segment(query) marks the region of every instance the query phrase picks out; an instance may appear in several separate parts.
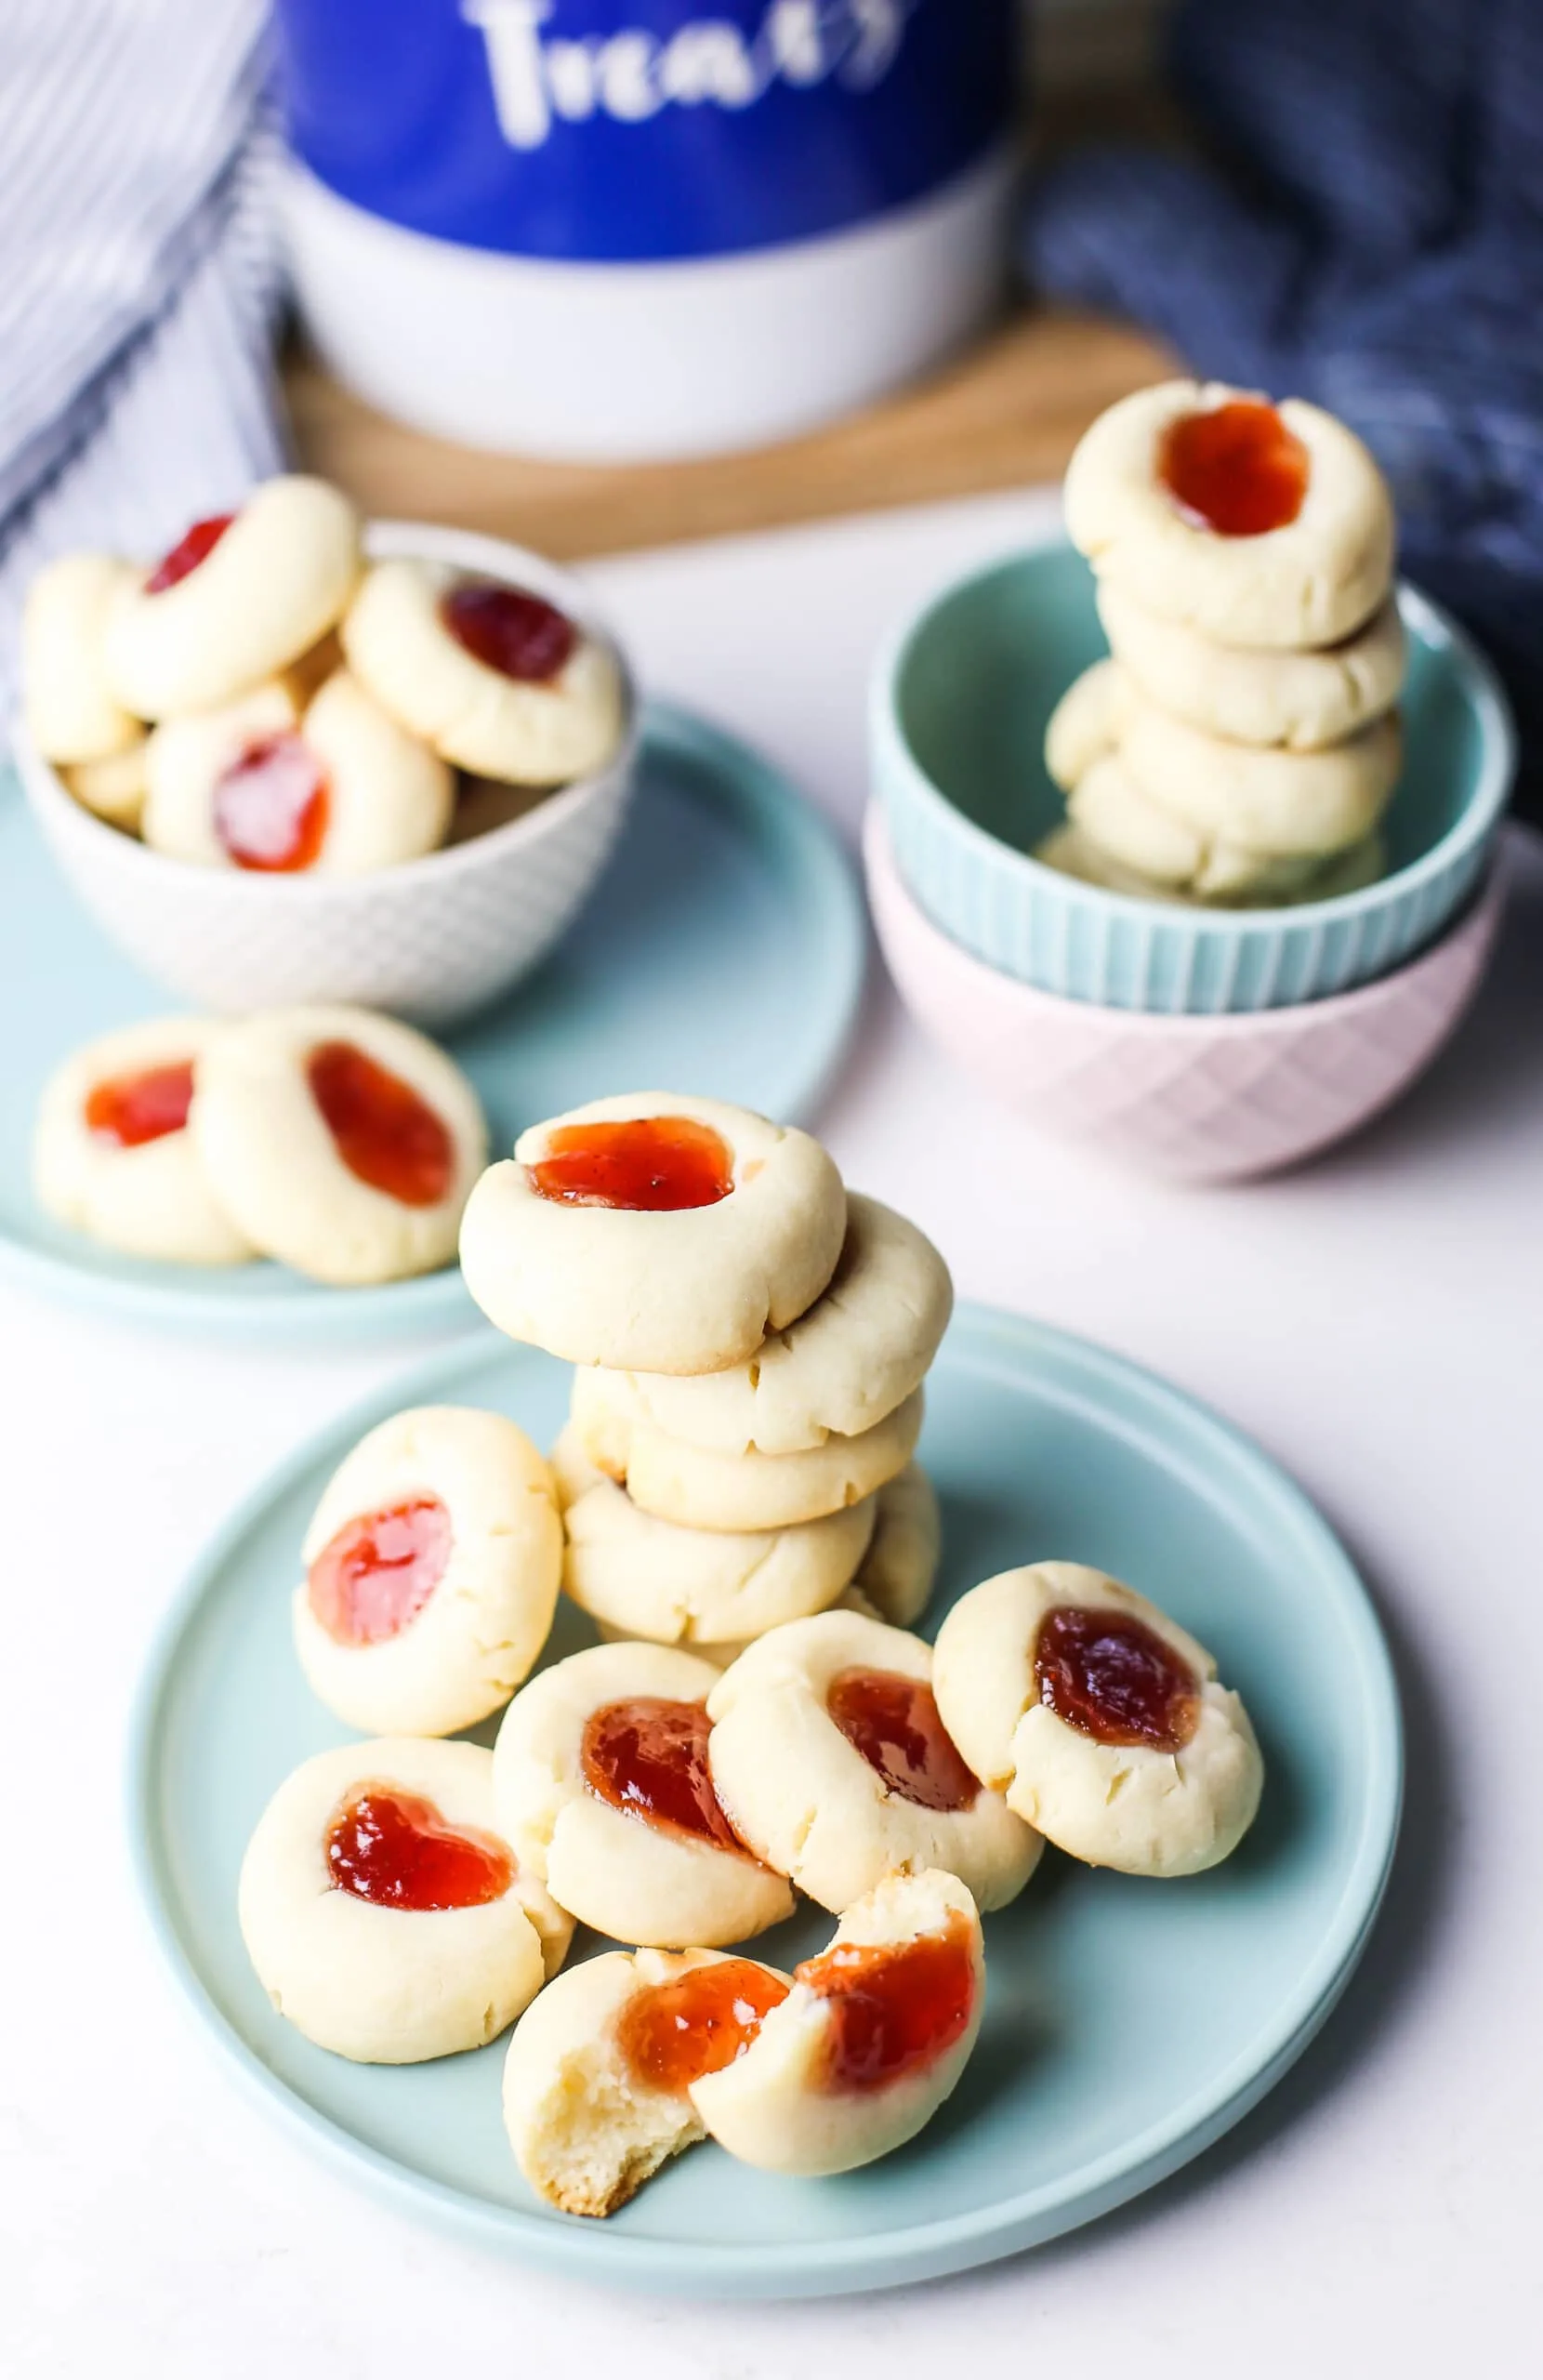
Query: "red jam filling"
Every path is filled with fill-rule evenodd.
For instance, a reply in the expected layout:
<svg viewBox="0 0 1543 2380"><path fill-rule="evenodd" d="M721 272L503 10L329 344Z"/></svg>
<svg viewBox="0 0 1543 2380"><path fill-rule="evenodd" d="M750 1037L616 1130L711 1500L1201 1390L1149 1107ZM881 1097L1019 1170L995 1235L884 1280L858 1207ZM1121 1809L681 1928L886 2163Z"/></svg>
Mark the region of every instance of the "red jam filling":
<svg viewBox="0 0 1543 2380"><path fill-rule="evenodd" d="M514 1879L514 1862L508 1847L489 1833L452 1828L429 1799L394 1787L372 1786L357 1791L332 1822L325 1838L325 1855L334 1885L366 1902L409 1911L446 1911L478 1906L501 1898Z"/></svg>
<svg viewBox="0 0 1543 2380"><path fill-rule="evenodd" d="M733 2063L749 2047L764 2016L785 1998L790 1986L750 1960L732 1959L691 1968L672 1981L642 1990L624 2008L617 2030L623 2051L634 2072L646 2083L663 2090L683 2092L692 2083Z"/></svg>
<svg viewBox="0 0 1543 2380"><path fill-rule="evenodd" d="M455 1173L455 1143L442 1119L410 1086L350 1043L333 1040L312 1050L306 1066L310 1087L345 1165L359 1180L412 1208L435 1206L448 1194Z"/></svg>
<svg viewBox="0 0 1543 2380"><path fill-rule="evenodd" d="M592 1712L584 1728L581 1757L584 1780L590 1792L612 1805L653 1824L702 1838L719 1848L750 1857L734 1833L713 1788L706 1754L711 1726L704 1703L640 1696L613 1702Z"/></svg>
<svg viewBox="0 0 1543 2380"><path fill-rule="evenodd" d="M1233 400L1211 410L1181 416L1168 426L1162 440L1158 466L1160 478L1181 513L1196 524L1224 537L1249 537L1283 528L1297 519L1307 491L1310 465L1306 447L1286 426L1273 405L1257 400Z"/></svg>
<svg viewBox="0 0 1543 2380"><path fill-rule="evenodd" d="M832 2092L859 2092L884 2087L928 2068L960 2039L969 2027L974 2006L975 1980L969 1927L961 1917L952 1916L944 1929L903 1944L839 1945L795 1969L795 1978L826 2001L831 2010L822 2076L824 2087Z"/></svg>
<svg viewBox="0 0 1543 2380"><path fill-rule="evenodd" d="M659 1116L562 1126L549 1135L546 1156L526 1170L535 1193L551 1200L641 1211L673 1211L707 1207L729 1196L733 1186L732 1157L718 1132L688 1117Z"/></svg>
<svg viewBox="0 0 1543 2380"><path fill-rule="evenodd" d="M312 866L320 855L329 821L329 788L325 774L298 734L284 732L252 740L218 779L213 792L213 822L218 840L238 867L259 872L300 872Z"/></svg>
<svg viewBox="0 0 1543 2380"><path fill-rule="evenodd" d="M1156 1633L1140 1619L1113 1609L1059 1606L1048 1612L1040 1623L1035 1652L1035 1670L1042 1703L1066 1723L1105 1745L1144 1746L1170 1753L1181 1750L1194 1735L1199 1717L1198 1682L1189 1667Z"/></svg>
<svg viewBox="0 0 1543 2380"><path fill-rule="evenodd" d="M943 1725L931 1689L926 1682L888 1672L853 1668L837 1674L827 1692L826 1709L838 1729L877 1773L888 1790L908 1801L935 1812L957 1811L972 1805L980 1791L979 1781L965 1764Z"/></svg>
<svg viewBox="0 0 1543 2380"><path fill-rule="evenodd" d="M103 1080L91 1088L85 1104L85 1119L89 1131L125 1149L139 1146L185 1129L194 1091L193 1062L190 1060L152 1067L136 1074Z"/></svg>
<svg viewBox="0 0 1543 2380"><path fill-rule="evenodd" d="M308 1596L312 1614L334 1641L349 1646L380 1643L399 1633L420 1611L444 1573L454 1545L449 1513L437 1497L421 1497L352 1519L336 1533L309 1567Z"/></svg>
<svg viewBox="0 0 1543 2380"><path fill-rule="evenodd" d="M466 579L453 587L441 601L441 616L448 631L475 659L510 680L543 683L556 677L568 661L578 641L574 625L561 611L534 593L494 582Z"/></svg>
<svg viewBox="0 0 1543 2380"><path fill-rule="evenodd" d="M191 574L209 555L234 521L234 512L208 517L193 523L179 541L165 556L145 583L143 591L150 595L165 591Z"/></svg>

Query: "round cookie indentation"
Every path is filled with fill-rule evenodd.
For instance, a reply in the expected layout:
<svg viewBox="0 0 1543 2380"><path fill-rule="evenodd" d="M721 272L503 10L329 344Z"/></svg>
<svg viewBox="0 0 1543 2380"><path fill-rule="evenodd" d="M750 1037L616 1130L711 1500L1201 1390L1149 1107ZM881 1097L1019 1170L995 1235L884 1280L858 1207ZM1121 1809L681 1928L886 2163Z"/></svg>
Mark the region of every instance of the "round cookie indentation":
<svg viewBox="0 0 1543 2380"><path fill-rule="evenodd" d="M1299 517L1309 483L1310 464L1307 450L1272 404L1260 399L1236 398L1177 416L1168 423L1158 449L1158 478L1181 513L1216 536L1229 538L1252 537L1286 528Z"/></svg>

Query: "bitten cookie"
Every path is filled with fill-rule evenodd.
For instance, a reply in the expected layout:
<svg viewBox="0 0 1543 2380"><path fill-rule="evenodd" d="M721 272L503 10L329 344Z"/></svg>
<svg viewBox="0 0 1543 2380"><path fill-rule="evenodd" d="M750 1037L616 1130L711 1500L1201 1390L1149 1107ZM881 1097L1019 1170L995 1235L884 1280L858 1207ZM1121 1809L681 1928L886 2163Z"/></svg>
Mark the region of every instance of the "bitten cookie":
<svg viewBox="0 0 1543 2380"><path fill-rule="evenodd" d="M1138 391L1107 409L1083 436L1067 469L1064 499L1069 535L1101 577L1154 615L1183 622L1220 644L1272 649L1328 646L1358 630L1383 603L1392 580L1394 524L1391 496L1376 463L1359 439L1333 416L1296 399L1278 405L1225 386L1177 380Z"/></svg>
<svg viewBox="0 0 1543 2380"><path fill-rule="evenodd" d="M851 1580L873 1539L879 1501L872 1499L811 1523L772 1532L726 1532L685 1528L647 1514L589 1461L571 1426L560 1436L551 1456L567 1535L562 1580L570 1597L597 1620L629 1636L668 1644L748 1640L774 1625L827 1608Z"/></svg>
<svg viewBox="0 0 1543 2380"><path fill-rule="evenodd" d="M656 1091L602 1099L526 1130L509 1160L491 1167L470 1197L461 1235L461 1260L469 1292L499 1329L577 1365L677 1374L720 1370L751 1358L766 1335L797 1320L824 1290L837 1263L846 1227L846 1197L834 1162L812 1137L719 1102Z"/></svg>
<svg viewBox="0 0 1543 2380"><path fill-rule="evenodd" d="M370 568L343 624L343 641L351 666L381 704L445 759L476 774L524 785L557 786L600 769L622 740L625 709L622 676L614 654L538 594L415 558L394 558Z"/></svg>
<svg viewBox="0 0 1543 2380"><path fill-rule="evenodd" d="M939 1708L962 1752L1025 1819L1072 1856L1088 1863L1147 1875L1182 1875L1212 1866L1231 1854L1255 1818L1262 1785L1262 1763L1242 1700L1218 1683L1213 1657L1146 1598L1092 1567L1050 1561L1000 1574L970 1591L948 1614L939 1633L932 1673Z"/></svg>
<svg viewBox="0 0 1543 2380"><path fill-rule="evenodd" d="M142 721L115 698L107 682L104 660L105 622L112 602L138 578L132 565L106 554L84 553L63 556L38 573L28 587L21 624L21 693L26 728L40 755L56 764L101 762L137 745L143 735Z"/></svg>
<svg viewBox="0 0 1543 2380"><path fill-rule="evenodd" d="M288 474L257 486L236 513L198 522L155 568L119 590L109 606L104 629L105 673L110 691L125 709L147 720L224 704L297 660L340 619L361 570L358 515L349 499L325 481Z"/></svg>
<svg viewBox="0 0 1543 2380"><path fill-rule="evenodd" d="M94 1040L55 1070L40 1102L33 1145L33 1184L39 1203L57 1220L129 1255L192 1264L219 1265L248 1262L257 1251L213 1191L189 1125L203 1064L223 1028L191 1017L175 1017L133 1025Z"/></svg>
<svg viewBox="0 0 1543 2380"><path fill-rule="evenodd" d="M456 1065L426 1037L395 1020L349 1006L274 1011L226 1027L202 1066L192 1125L198 1150L217 1197L255 1246L313 1277L343 1285L383 1281L431 1269L453 1258L461 1211L486 1156L486 1128L476 1094Z"/></svg>
<svg viewBox="0 0 1543 2380"><path fill-rule="evenodd" d="M811 2176L846 2172L886 2155L917 2134L956 2087L978 2036L985 1992L980 1918L969 1892L953 1873L931 1870L886 1877L844 1914L826 1951L795 1968L791 1991L762 2016L742 2055L689 2086L692 2104L714 2138L738 2159L774 2172Z"/></svg>
<svg viewBox="0 0 1543 2380"><path fill-rule="evenodd" d="M952 1282L943 1257L915 1224L875 1199L848 1192L846 1238L835 1273L824 1293L802 1316L765 1341L747 1362L716 1373L681 1378L635 1372L626 1376L637 1408L667 1435L716 1453L784 1455L816 1448L831 1436L859 1436L890 1413L920 1385L941 1342L952 1308Z"/></svg>
<svg viewBox="0 0 1543 2380"><path fill-rule="evenodd" d="M494 1752L499 1822L520 1857L575 1918L620 1940L660 1948L717 1947L744 1940L788 1916L794 1904L786 1880L758 1860L732 1831L715 1794L707 1763L710 1728L705 1699L719 1674L711 1664L676 1648L631 1642L601 1645L558 1661L523 1687L508 1709Z"/></svg>
<svg viewBox="0 0 1543 2380"><path fill-rule="evenodd" d="M538 1658L550 1628L561 1575L562 1532L552 1474L522 1431L500 1413L429 1406L392 1415L356 1445L328 1482L301 1547L306 1577L292 1604L296 1650L311 1688L340 1720L366 1733L443 1736L469 1726L507 1702Z"/></svg>
<svg viewBox="0 0 1543 2380"><path fill-rule="evenodd" d="M591 1462L623 1485L639 1508L686 1527L735 1531L782 1529L819 1519L865 1501L903 1470L914 1452L923 1419L924 1397L919 1389L872 1428L854 1439L831 1437L806 1452L789 1455L716 1454L670 1437L642 1417L626 1376L583 1368L575 1372L571 1403L571 1427Z"/></svg>
<svg viewBox="0 0 1543 2380"><path fill-rule="evenodd" d="M1352 735L1394 707L1402 689L1406 667L1405 639L1396 602L1390 599L1364 626L1340 641L1322 650L1252 650L1222 645L1183 623L1149 612L1118 586L1106 582L1098 588L1098 608L1114 656L1144 697L1209 734L1252 745L1315 751Z"/></svg>
<svg viewBox="0 0 1543 2380"><path fill-rule="evenodd" d="M505 2063L503 2095L505 2124L521 2171L539 2194L570 2214L603 2218L626 2202L666 2160L705 2137L705 2127L690 2101L689 2085L745 2054L765 2013L788 1994L790 1979L760 1963L700 1949L673 1953L646 1950L603 1953L561 1975L538 1996L516 2028Z"/></svg>
<svg viewBox="0 0 1543 2380"><path fill-rule="evenodd" d="M253 1833L241 1871L238 1914L248 1954L275 2008L317 2045L363 2063L410 2064L480 2046L501 2031L532 1999L565 1955L573 1926L496 1831L490 1753L474 1744L387 1739L338 1747L304 1762L276 1792Z"/></svg>
<svg viewBox="0 0 1543 2380"><path fill-rule="evenodd" d="M717 1795L741 1839L821 1904L838 1914L892 1871L944 1867L962 1879L985 1911L1004 1906L1026 1884L1043 1848L1040 1837L971 1772L943 1728L930 1690L931 1650L921 1639L851 1612L831 1611L771 1632L745 1649L708 1691L708 1757Z"/></svg>

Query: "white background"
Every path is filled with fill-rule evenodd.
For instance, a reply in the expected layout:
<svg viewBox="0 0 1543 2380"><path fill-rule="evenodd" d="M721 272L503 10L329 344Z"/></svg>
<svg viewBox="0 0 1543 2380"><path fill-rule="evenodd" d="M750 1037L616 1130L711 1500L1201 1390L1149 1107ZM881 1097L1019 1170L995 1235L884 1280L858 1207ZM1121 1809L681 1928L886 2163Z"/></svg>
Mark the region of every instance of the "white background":
<svg viewBox="0 0 1543 2380"><path fill-rule="evenodd" d="M446 2243L319 2168L230 2084L159 1970L128 1889L120 1806L123 1720L152 1626L202 1540L255 1475L416 1350L296 1359L160 1337L48 1306L0 1283L0 1526L6 1619L0 1697L0 2372L142 2380L384 2380L563 2369L641 2380L766 2380L801 2369L865 2380L975 2370L1186 2376L1226 2357L1255 2374L1523 2371L1536 2347L1543 2160L1538 1749L1543 1725L1543 856L1518 840L1512 917L1490 988L1450 1054L1399 1111L1350 1147L1286 1181L1228 1192L1175 1192L1093 1170L988 1105L916 1037L877 971L861 1038L823 1127L849 1178L911 1210L950 1256L961 1293L1066 1323L1159 1368L1227 1411L1290 1466L1345 1535L1382 1605L1405 1691L1411 1765L1405 1832L1385 1915L1361 1973L1323 2037L1261 2109L1184 2175L1083 2233L994 2269L880 2297L747 2308L613 2299ZM759 739L851 831L863 800L863 679L875 637L943 575L1012 544L1039 507L1000 498L608 564L595 573L654 687L690 698Z"/></svg>

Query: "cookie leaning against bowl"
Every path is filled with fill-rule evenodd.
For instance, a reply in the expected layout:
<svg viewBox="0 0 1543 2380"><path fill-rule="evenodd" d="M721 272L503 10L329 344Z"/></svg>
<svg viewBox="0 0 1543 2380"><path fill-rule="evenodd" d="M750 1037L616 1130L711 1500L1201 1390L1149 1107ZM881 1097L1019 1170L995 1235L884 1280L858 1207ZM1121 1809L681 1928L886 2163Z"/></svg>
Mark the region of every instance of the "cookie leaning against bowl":
<svg viewBox="0 0 1543 2380"><path fill-rule="evenodd" d="M837 1266L846 1229L846 1196L834 1162L811 1136L717 1101L656 1091L605 1098L532 1127L521 1135L512 1157L489 1169L471 1193L461 1231L460 1257L469 1292L498 1329L576 1365L670 1373L710 1372L748 1360L767 1335L801 1316L823 1292Z"/></svg>

